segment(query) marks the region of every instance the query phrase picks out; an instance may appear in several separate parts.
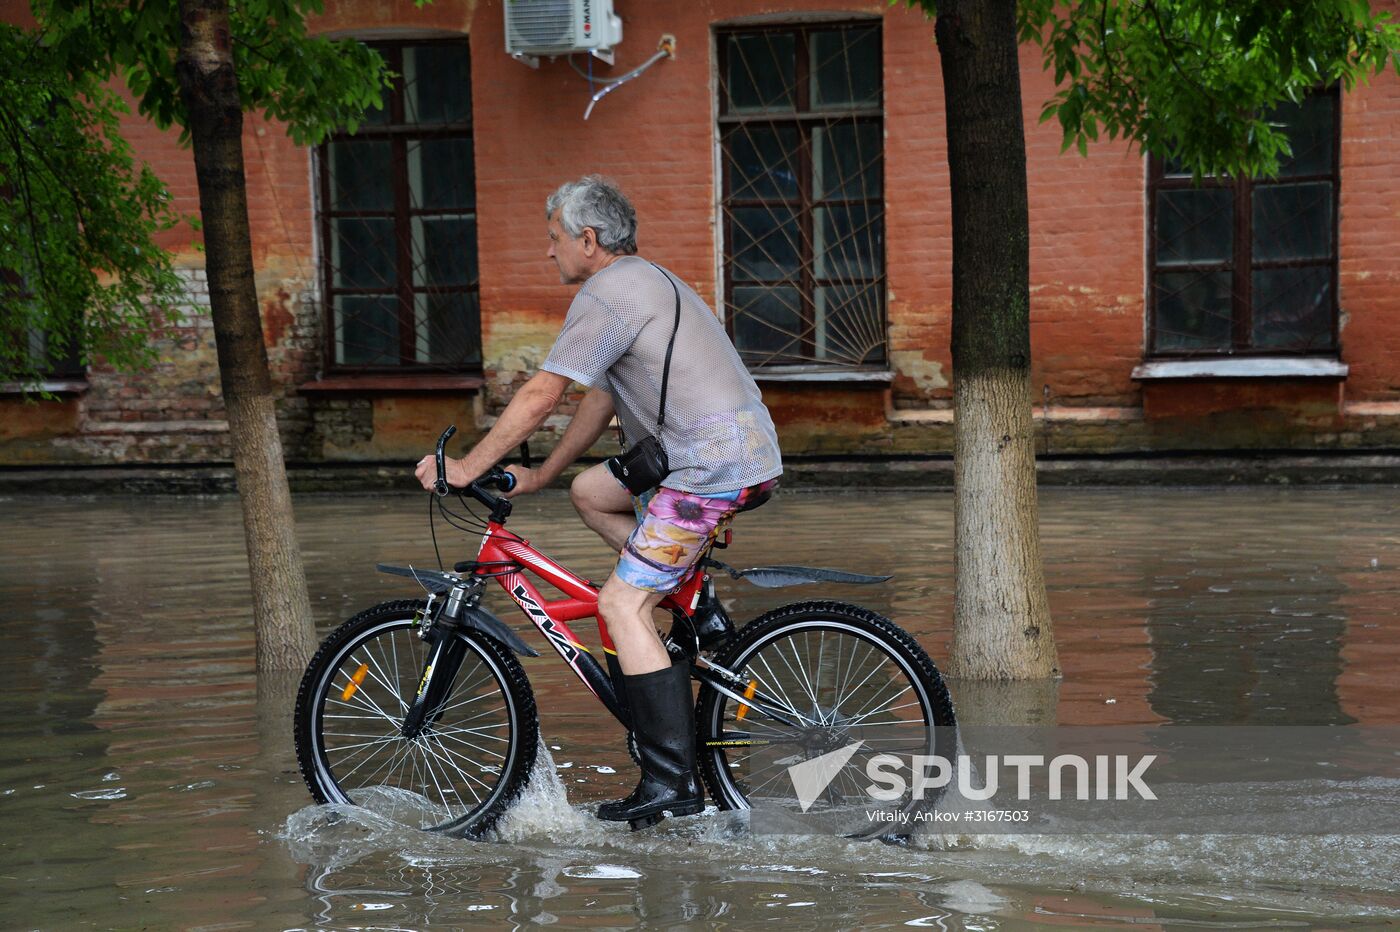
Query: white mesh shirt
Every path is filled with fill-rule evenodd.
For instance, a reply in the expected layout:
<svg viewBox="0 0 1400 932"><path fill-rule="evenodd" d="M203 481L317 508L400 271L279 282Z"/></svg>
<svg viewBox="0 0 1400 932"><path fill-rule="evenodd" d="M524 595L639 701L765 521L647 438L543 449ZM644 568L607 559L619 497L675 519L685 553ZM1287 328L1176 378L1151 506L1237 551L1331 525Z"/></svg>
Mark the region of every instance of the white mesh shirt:
<svg viewBox="0 0 1400 932"><path fill-rule="evenodd" d="M602 387L611 394L628 445L655 431L666 350L675 320L675 294L668 279L676 281L681 301L680 323L672 355L663 441L671 471L665 486L700 495L744 488L779 476L783 470L776 433L758 388L739 357L721 323L697 294L673 276L639 257L628 255L588 278L572 302L562 329L542 368L590 387Z"/></svg>

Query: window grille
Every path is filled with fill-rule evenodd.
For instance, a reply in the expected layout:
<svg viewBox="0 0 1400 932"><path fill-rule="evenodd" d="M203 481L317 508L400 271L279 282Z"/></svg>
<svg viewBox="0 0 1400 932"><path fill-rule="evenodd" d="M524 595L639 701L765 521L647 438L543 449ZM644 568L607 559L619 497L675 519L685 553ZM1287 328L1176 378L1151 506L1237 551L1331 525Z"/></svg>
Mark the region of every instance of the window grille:
<svg viewBox="0 0 1400 932"><path fill-rule="evenodd" d="M883 368L886 362L882 90L880 28L878 21L733 28L717 33L719 73L718 131L722 165L722 208L725 317L737 349L751 370L771 370L794 366L829 368Z"/></svg>
<svg viewBox="0 0 1400 932"><path fill-rule="evenodd" d="M372 43L399 77L385 94L383 110L371 111L355 134L335 134L321 150L320 169L328 355L335 370L390 370L479 371L481 363L476 215L469 53L467 40Z"/></svg>
<svg viewBox="0 0 1400 932"><path fill-rule="evenodd" d="M1282 160L1277 179L1210 177L1195 186L1189 174L1171 161L1155 158L1150 161L1150 355L1164 356L1331 353L1337 350L1337 257L1339 98L1335 88L1278 107L1270 116L1287 134L1293 155Z"/></svg>

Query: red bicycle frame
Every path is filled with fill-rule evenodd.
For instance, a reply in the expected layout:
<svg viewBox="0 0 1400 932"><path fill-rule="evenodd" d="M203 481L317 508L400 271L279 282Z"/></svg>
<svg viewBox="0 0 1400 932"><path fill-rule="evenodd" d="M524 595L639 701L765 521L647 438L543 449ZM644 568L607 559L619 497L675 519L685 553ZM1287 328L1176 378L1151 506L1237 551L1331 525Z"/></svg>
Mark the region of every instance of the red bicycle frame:
<svg viewBox="0 0 1400 932"><path fill-rule="evenodd" d="M496 579L579 678L621 720L626 722L626 714L619 705L611 679L593 656L591 650L578 639L569 627L568 622L595 617L604 654L616 656L616 649L608 631L606 621L598 612L598 587L559 564L530 545L529 541L507 530L494 517L488 523L473 571L474 576ZM663 599L659 606L692 617L704 589L706 575L697 567L676 591ZM552 600L545 598L528 575L528 571L564 593L566 597Z"/></svg>

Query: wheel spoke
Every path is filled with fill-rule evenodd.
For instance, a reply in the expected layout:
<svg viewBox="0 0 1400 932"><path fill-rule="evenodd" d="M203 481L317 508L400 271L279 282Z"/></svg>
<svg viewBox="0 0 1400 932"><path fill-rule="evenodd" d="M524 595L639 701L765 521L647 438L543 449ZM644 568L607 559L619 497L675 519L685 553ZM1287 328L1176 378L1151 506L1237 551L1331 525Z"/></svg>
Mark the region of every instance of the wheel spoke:
<svg viewBox="0 0 1400 932"><path fill-rule="evenodd" d="M374 755L371 754L353 768L339 777L340 782L344 783L349 781L349 778L355 774L362 766L374 759ZM382 766L371 774L371 779L378 774L379 770L384 766ZM357 785L357 788L367 785L369 781L365 781Z"/></svg>
<svg viewBox="0 0 1400 932"><path fill-rule="evenodd" d="M848 695L853 695L876 673L880 670L881 662L877 659L875 666L855 686L842 691L837 697L833 705L833 717ZM866 645L867 649L866 660L872 654L877 653L873 647ZM862 664L862 670L865 662L863 659Z"/></svg>
<svg viewBox="0 0 1400 932"><path fill-rule="evenodd" d="M775 693L782 697L783 711L789 712L803 722L815 724L809 716L797 710L795 705L789 697L780 680L771 668L765 658L761 656L759 658L772 681L764 679L758 675L757 671L750 667L748 673L760 682L770 694Z"/></svg>
<svg viewBox="0 0 1400 932"><path fill-rule="evenodd" d="M504 755L497 752L479 746L454 735L438 732L434 732L432 737L439 740L439 745L445 748L447 746L441 744L441 739L451 740L470 748L483 754L487 754L501 760L505 759Z"/></svg>
<svg viewBox="0 0 1400 932"><path fill-rule="evenodd" d="M448 748L440 742L436 743L436 751L431 737L426 737L424 746L433 757L439 761L440 765L446 767L451 766L464 780L477 782L489 792L492 786L478 777L461 769L461 767L452 761L451 757L458 757L470 763L475 763L465 756ZM449 757L445 757L437 753L438 749Z"/></svg>
<svg viewBox="0 0 1400 932"><path fill-rule="evenodd" d="M327 753L343 753L353 749L378 746L396 740L401 736L394 734L390 734L378 738L374 740L347 745L338 745L334 747L327 748Z"/></svg>
<svg viewBox="0 0 1400 932"><path fill-rule="evenodd" d="M510 738L497 735L485 734L477 729L459 729L434 727L434 733L452 737L459 735L470 735L475 738L493 740L508 743ZM493 728L506 727L509 723L502 722L494 725L479 726L481 728Z"/></svg>
<svg viewBox="0 0 1400 932"><path fill-rule="evenodd" d="M364 779L357 788L362 788L380 785L374 782L381 772L388 770L392 771L396 760L401 760L406 757L412 746L407 742L401 742L382 764Z"/></svg>
<svg viewBox="0 0 1400 932"><path fill-rule="evenodd" d="M364 708L375 712L388 721L393 722L400 721L383 709L366 688L358 687L351 698L359 701L353 702L342 700L327 700L332 704L344 705L353 708ZM353 682L347 677L347 687Z"/></svg>
<svg viewBox="0 0 1400 932"><path fill-rule="evenodd" d="M849 684L854 678L858 669L862 668L865 661L873 650L868 644L858 639L852 639L852 647L850 659L845 670L845 675L836 693L836 697L833 703L837 708L849 690ZM865 657L858 662L856 657L863 647L866 650Z"/></svg>
<svg viewBox="0 0 1400 932"><path fill-rule="evenodd" d="M775 651L795 680L795 687L802 686L807 694L811 701L811 709L815 711L818 707L817 699L803 668L800 660L797 656L795 638L788 638L787 643L792 652L793 660L797 662L797 671L788 661L781 649Z"/></svg>
<svg viewBox="0 0 1400 932"><path fill-rule="evenodd" d="M401 713L406 713L409 707L409 703L405 701L399 686L400 675L397 666L391 683L391 678L383 669L379 661L383 660L386 665L389 661L383 654L383 644L376 644L380 654L378 661L374 656L374 651L367 646L366 650L371 666L371 674L398 703ZM395 640L391 638L391 643Z"/></svg>
<svg viewBox="0 0 1400 932"><path fill-rule="evenodd" d="M465 699L450 705L445 705L441 707L440 711L445 712L453 709L460 708L474 702L484 699L492 698L495 693L482 693L482 694Z"/></svg>
<svg viewBox="0 0 1400 932"><path fill-rule="evenodd" d="M891 705L899 698L913 689L912 685L907 684L888 699L884 699L880 705L873 709L868 707L878 698L883 700L883 696L876 696L870 700L850 718L843 723L850 724L861 722L879 713L895 711L899 709L919 705L918 700L898 705Z"/></svg>

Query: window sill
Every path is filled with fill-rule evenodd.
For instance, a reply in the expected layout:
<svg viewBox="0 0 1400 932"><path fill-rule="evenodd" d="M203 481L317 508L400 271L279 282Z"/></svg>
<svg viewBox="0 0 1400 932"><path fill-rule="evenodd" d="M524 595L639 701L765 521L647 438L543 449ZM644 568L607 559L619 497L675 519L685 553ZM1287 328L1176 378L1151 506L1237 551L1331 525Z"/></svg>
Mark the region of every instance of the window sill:
<svg viewBox="0 0 1400 932"><path fill-rule="evenodd" d="M353 395L455 392L467 392L479 390L485 383L481 376L436 374L432 375L377 375L345 375L328 377L305 383L298 387L299 393L306 395Z"/></svg>
<svg viewBox="0 0 1400 932"><path fill-rule="evenodd" d="M86 393L90 386L86 379L78 378L59 378L26 383L14 382L0 383L0 396L37 394L41 392L46 392L56 395L80 395Z"/></svg>
<svg viewBox="0 0 1400 932"><path fill-rule="evenodd" d="M1216 359L1146 361L1135 367L1131 375L1132 380L1149 381L1179 379L1206 379L1299 378L1342 379L1348 375L1349 367L1335 358L1321 357L1228 357Z"/></svg>
<svg viewBox="0 0 1400 932"><path fill-rule="evenodd" d="M786 366L767 368L750 372L756 382L824 382L890 383L894 374L888 370L864 370L846 369L818 366Z"/></svg>

